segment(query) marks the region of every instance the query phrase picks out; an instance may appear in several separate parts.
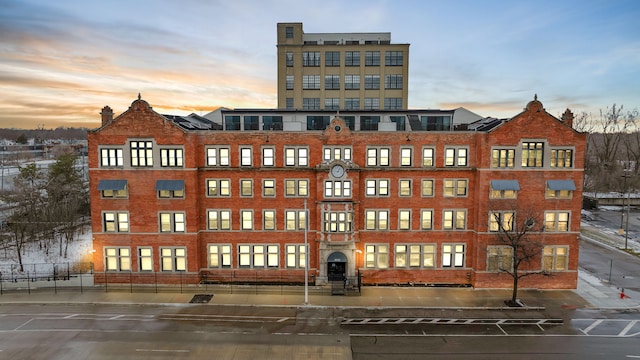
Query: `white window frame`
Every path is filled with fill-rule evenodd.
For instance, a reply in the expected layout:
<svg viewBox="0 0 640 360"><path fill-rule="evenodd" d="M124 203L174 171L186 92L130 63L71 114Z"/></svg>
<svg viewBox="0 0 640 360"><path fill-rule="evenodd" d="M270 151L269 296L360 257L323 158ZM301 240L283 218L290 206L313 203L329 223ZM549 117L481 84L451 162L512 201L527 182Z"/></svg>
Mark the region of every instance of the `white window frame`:
<svg viewBox="0 0 640 360"><path fill-rule="evenodd" d="M467 167L469 163L469 151L468 147L446 147L445 150L445 164L444 162L445 167Z"/></svg>
<svg viewBox="0 0 640 360"><path fill-rule="evenodd" d="M215 268L219 269L232 267L232 248L233 248L231 244L207 244L208 264L208 268Z"/></svg>
<svg viewBox="0 0 640 360"><path fill-rule="evenodd" d="M352 194L352 184L351 180L326 180L324 183L324 198L351 198Z"/></svg>
<svg viewBox="0 0 640 360"><path fill-rule="evenodd" d="M306 248L307 246L303 244L285 244L285 267L291 269L300 268L304 269L306 266L306 261L307 253Z"/></svg>
<svg viewBox="0 0 640 360"><path fill-rule="evenodd" d="M254 194L253 179L240 179L239 182L239 193L240 197L253 197ZM248 193L245 192L246 188L247 185L248 187Z"/></svg>
<svg viewBox="0 0 640 360"><path fill-rule="evenodd" d="M430 269L435 268L436 262L436 256L437 248L436 244L426 243L404 243L400 244L395 244L394 251L394 267L405 269L411 268L415 269L420 268L425 268Z"/></svg>
<svg viewBox="0 0 640 360"><path fill-rule="evenodd" d="M497 147L491 149L491 168L497 168L495 169L506 168L514 168L516 160L516 147Z"/></svg>
<svg viewBox="0 0 640 360"><path fill-rule="evenodd" d="M231 189L231 179L206 179L207 197L230 197L232 192ZM213 189L216 189L216 193L211 194ZM211 186L214 185L216 186Z"/></svg>
<svg viewBox="0 0 640 360"><path fill-rule="evenodd" d="M262 147L261 151L262 157L262 166L265 167L273 167L275 166L275 162L276 152L275 148L270 146L264 146L266 147Z"/></svg>
<svg viewBox="0 0 640 360"><path fill-rule="evenodd" d="M100 167L124 167L124 150L121 148L100 148Z"/></svg>
<svg viewBox="0 0 640 360"><path fill-rule="evenodd" d="M184 167L184 149L180 147L160 147L160 163L161 167Z"/></svg>
<svg viewBox="0 0 640 360"><path fill-rule="evenodd" d="M163 272L187 272L187 247L159 247L160 257L160 270Z"/></svg>
<svg viewBox="0 0 640 360"><path fill-rule="evenodd" d="M544 246L542 254L542 270L546 272L564 272L568 271L569 257L569 252L570 248L566 245L553 245L551 246Z"/></svg>
<svg viewBox="0 0 640 360"><path fill-rule="evenodd" d="M365 262L364 264L366 269L389 269L389 261L390 253L389 244L365 244Z"/></svg>
<svg viewBox="0 0 640 360"><path fill-rule="evenodd" d="M545 150L547 147L546 140L540 140L532 139L530 140L524 140L520 142L521 167L526 168L543 168L545 165ZM538 144L540 144L542 148L538 148ZM532 148L531 144L535 145ZM525 148L525 143L527 145ZM533 156L529 155L533 154Z"/></svg>
<svg viewBox="0 0 640 360"><path fill-rule="evenodd" d="M120 211L103 211L102 214L103 228L103 232L130 232L130 226L129 213ZM113 224L113 229L109 228L108 224Z"/></svg>
<svg viewBox="0 0 640 360"><path fill-rule="evenodd" d="M153 167L153 151L154 145L153 141L149 140L130 140L129 144L131 159L131 167Z"/></svg>
<svg viewBox="0 0 640 360"><path fill-rule="evenodd" d="M411 197L412 195L412 179L399 179L398 182L398 196L401 197Z"/></svg>
<svg viewBox="0 0 640 360"><path fill-rule="evenodd" d="M272 230L276 230L277 226L276 219L276 210L272 209L263 209L263 218L262 225L263 230L271 231Z"/></svg>
<svg viewBox="0 0 640 360"><path fill-rule="evenodd" d="M276 191L276 180L274 179L262 179L262 197L272 198L276 197L277 192Z"/></svg>
<svg viewBox="0 0 640 360"><path fill-rule="evenodd" d="M205 151L206 159L206 165L210 167L229 167L231 163L230 146L207 146Z"/></svg>
<svg viewBox="0 0 640 360"><path fill-rule="evenodd" d="M422 167L434 167L435 165L435 161L436 151L434 147L423 147L422 150Z"/></svg>
<svg viewBox="0 0 640 360"><path fill-rule="evenodd" d="M558 169L569 169L574 167L574 159L575 149L571 147L552 147L550 150L550 167Z"/></svg>
<svg viewBox="0 0 640 360"><path fill-rule="evenodd" d="M434 197L435 189L435 179L421 179L421 197ZM430 184L430 186L426 185Z"/></svg>
<svg viewBox="0 0 640 360"><path fill-rule="evenodd" d="M486 268L487 272L509 272L513 270L513 248L509 246L499 245L491 245L487 247L487 263Z"/></svg>
<svg viewBox="0 0 640 360"><path fill-rule="evenodd" d="M111 246L107 247L104 247L104 265L105 271L116 272L131 272L132 268L131 249L128 247L116 247Z"/></svg>
<svg viewBox="0 0 640 360"><path fill-rule="evenodd" d="M569 232L570 229L571 213L570 211L557 210L559 211L545 211L545 223L544 232ZM566 224L566 228L563 228L562 224ZM566 220L562 219L566 216Z"/></svg>
<svg viewBox="0 0 640 360"><path fill-rule="evenodd" d="M353 213L350 211L325 211L323 215L323 231L327 233L347 233L352 232L353 228Z"/></svg>
<svg viewBox="0 0 640 360"><path fill-rule="evenodd" d="M443 197L468 197L468 179L450 179L446 178L448 179L443 179Z"/></svg>
<svg viewBox="0 0 640 360"><path fill-rule="evenodd" d="M513 231L515 224L515 218L516 214L514 210L489 211L489 221L488 228L489 232L497 232L504 231L508 232Z"/></svg>
<svg viewBox="0 0 640 360"><path fill-rule="evenodd" d="M309 179L285 179L285 197L309 197Z"/></svg>
<svg viewBox="0 0 640 360"><path fill-rule="evenodd" d="M411 167L413 164L413 148L411 147L401 147L400 149L400 153L399 166L402 167Z"/></svg>
<svg viewBox="0 0 640 360"><path fill-rule="evenodd" d="M153 255L153 248L149 247L137 247L138 261L138 268L140 272L152 272L154 268Z"/></svg>
<svg viewBox="0 0 640 360"><path fill-rule="evenodd" d="M285 210L285 230L290 231L299 231L304 230L307 225L306 213L305 210L295 210L291 209L289 210Z"/></svg>
<svg viewBox="0 0 640 360"><path fill-rule="evenodd" d="M280 261L279 256L280 253L278 244L238 244L238 268L258 268L262 269L269 268L279 268Z"/></svg>
<svg viewBox="0 0 640 360"><path fill-rule="evenodd" d="M433 223L434 219L433 217L434 213L434 209L421 209L420 226L421 230L433 230Z"/></svg>
<svg viewBox="0 0 640 360"><path fill-rule="evenodd" d="M207 230L224 231L228 231L232 229L232 217L230 209L207 209Z"/></svg>
<svg viewBox="0 0 640 360"><path fill-rule="evenodd" d="M304 167L309 166L309 148L305 146L288 146L284 148L285 160L285 166L300 166Z"/></svg>
<svg viewBox="0 0 640 360"><path fill-rule="evenodd" d="M335 160L339 160L348 162L352 160L352 147L332 146L323 146L323 161L330 162Z"/></svg>
<svg viewBox="0 0 640 360"><path fill-rule="evenodd" d="M390 179L365 179L365 197L390 197Z"/></svg>
<svg viewBox="0 0 640 360"><path fill-rule="evenodd" d="M366 155L367 159L366 162L366 166L371 167L378 166L382 167L386 167L390 166L391 162L391 147L368 147L366 150Z"/></svg>
<svg viewBox="0 0 640 360"><path fill-rule="evenodd" d="M412 226L412 213L411 209L399 209L398 212L398 230L411 230Z"/></svg>
<svg viewBox="0 0 640 360"><path fill-rule="evenodd" d="M443 243L442 246L442 268L465 268L466 248L466 244L462 243Z"/></svg>
<svg viewBox="0 0 640 360"><path fill-rule="evenodd" d="M366 209L365 212L365 230L389 230L389 209Z"/></svg>
<svg viewBox="0 0 640 360"><path fill-rule="evenodd" d="M242 167L251 167L253 164L253 150L252 146L244 145L239 147L239 154L240 152L239 161L239 165Z"/></svg>
<svg viewBox="0 0 640 360"><path fill-rule="evenodd" d="M466 230L467 216L467 209L443 209L442 229L450 231L461 230ZM463 222L465 226L461 226L461 222ZM449 226L448 222L452 222ZM459 217L462 216L462 219Z"/></svg>
<svg viewBox="0 0 640 360"><path fill-rule="evenodd" d="M159 232L164 233L186 233L186 214L183 212L166 211L158 212L159 226ZM167 222L166 220L170 220Z"/></svg>

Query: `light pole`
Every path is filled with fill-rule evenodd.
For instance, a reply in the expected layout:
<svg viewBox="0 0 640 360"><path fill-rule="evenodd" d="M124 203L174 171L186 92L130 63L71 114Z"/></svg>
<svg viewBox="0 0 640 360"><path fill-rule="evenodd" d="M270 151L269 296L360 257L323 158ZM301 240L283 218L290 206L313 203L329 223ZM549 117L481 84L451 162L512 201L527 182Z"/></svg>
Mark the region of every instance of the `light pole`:
<svg viewBox="0 0 640 360"><path fill-rule="evenodd" d="M309 301L308 300L308 276L309 258L308 235L308 224L309 224L307 208L307 199L304 199L304 205L305 223L304 234L305 256L305 267L304 276L305 280L304 285L305 296L304 305L308 305Z"/></svg>
<svg viewBox="0 0 640 360"><path fill-rule="evenodd" d="M628 230L629 226L630 204L630 193L626 187L626 180L630 175L626 173L625 174L621 176L624 178L624 190L627 196L626 210L627 214L626 215L625 236L624 250L627 250L628 246ZM623 205L622 214L624 214L625 205L624 201L624 197L623 200ZM622 217L621 219L621 230L622 228Z"/></svg>

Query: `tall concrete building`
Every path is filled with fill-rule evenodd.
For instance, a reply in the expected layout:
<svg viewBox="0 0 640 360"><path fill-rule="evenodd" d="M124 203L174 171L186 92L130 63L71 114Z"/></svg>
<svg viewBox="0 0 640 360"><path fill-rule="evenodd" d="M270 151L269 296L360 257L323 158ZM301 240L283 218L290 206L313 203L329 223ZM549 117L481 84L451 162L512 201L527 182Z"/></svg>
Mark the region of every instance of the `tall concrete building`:
<svg viewBox="0 0 640 360"><path fill-rule="evenodd" d="M391 110L408 109L408 76L409 44L391 44L391 33L304 33L302 23L277 23L278 73L278 108L292 110Z"/></svg>

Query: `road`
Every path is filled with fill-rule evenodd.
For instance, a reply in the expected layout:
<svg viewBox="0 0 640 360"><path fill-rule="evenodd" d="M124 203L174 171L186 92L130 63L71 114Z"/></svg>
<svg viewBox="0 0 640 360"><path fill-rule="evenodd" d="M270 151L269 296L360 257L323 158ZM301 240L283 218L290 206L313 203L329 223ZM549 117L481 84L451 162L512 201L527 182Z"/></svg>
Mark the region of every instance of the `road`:
<svg viewBox="0 0 640 360"><path fill-rule="evenodd" d="M588 272L604 281L611 282L609 283L621 289L625 288L625 293L634 298L640 298L640 258L615 250L597 244L586 240L581 240L580 245L580 267Z"/></svg>

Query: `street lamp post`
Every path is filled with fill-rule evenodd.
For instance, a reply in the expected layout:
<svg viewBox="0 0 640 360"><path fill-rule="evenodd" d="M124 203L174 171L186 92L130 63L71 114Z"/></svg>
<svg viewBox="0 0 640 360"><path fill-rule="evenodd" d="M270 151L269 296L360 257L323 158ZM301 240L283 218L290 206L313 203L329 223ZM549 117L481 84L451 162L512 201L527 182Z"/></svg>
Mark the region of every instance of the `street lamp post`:
<svg viewBox="0 0 640 360"><path fill-rule="evenodd" d="M628 230L629 226L630 204L630 193L626 187L626 183L627 177L631 176L629 174L625 173L625 174L621 176L625 179L623 184L624 190L627 196L626 209L627 215L626 213L625 235L624 249L627 250L628 246ZM621 220L621 225L620 227L622 231L622 218L624 215L625 206L624 197L623 198L623 204Z"/></svg>

